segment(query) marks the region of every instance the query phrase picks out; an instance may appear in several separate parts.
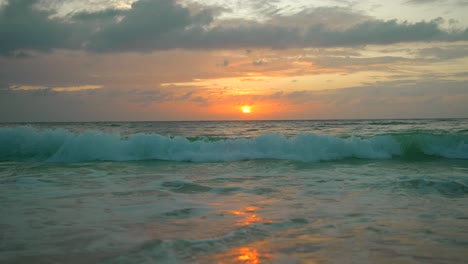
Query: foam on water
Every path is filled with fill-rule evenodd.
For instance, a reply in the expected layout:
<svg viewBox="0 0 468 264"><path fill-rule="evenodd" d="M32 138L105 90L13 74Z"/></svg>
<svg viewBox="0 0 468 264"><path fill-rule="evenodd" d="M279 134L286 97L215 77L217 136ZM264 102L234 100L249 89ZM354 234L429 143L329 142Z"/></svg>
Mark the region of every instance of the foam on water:
<svg viewBox="0 0 468 264"><path fill-rule="evenodd" d="M422 156L435 156L452 159L468 159L468 135L441 135L418 133L409 134L379 135L367 138L360 138L356 137L344 138L307 133L299 134L293 137L286 137L280 134L266 134L253 138L215 139L203 139L199 138L191 140L184 137L168 137L157 134L143 134L139 133L125 136L94 131L87 131L80 133L74 133L67 130L57 129L50 129L40 130L30 127L0 128L0 161L20 161L25 160L59 162L159 160L203 162L213 162L264 159L276 159L302 161L326 161L350 158L369 159L390 159L394 157L400 157L412 159Z"/></svg>

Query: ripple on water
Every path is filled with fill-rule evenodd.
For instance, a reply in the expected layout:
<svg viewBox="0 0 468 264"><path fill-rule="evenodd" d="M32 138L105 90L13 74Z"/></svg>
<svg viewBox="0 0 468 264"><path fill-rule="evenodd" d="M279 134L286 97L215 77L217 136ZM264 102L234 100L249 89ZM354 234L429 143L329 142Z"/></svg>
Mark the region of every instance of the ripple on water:
<svg viewBox="0 0 468 264"><path fill-rule="evenodd" d="M438 194L443 196L452 198L461 197L468 195L468 184L464 182L454 179L440 179L422 178L417 179L403 180L396 183L394 188L407 191L414 192L418 194Z"/></svg>
<svg viewBox="0 0 468 264"><path fill-rule="evenodd" d="M268 237L268 232L256 226L249 226L232 231L224 236L207 239L193 240L178 239L174 240L169 240L153 239L145 242L135 247L118 257L108 259L105 263L153 263L153 261L156 263L188 263L197 258L205 256L214 252L219 252L231 246L238 246Z"/></svg>
<svg viewBox="0 0 468 264"><path fill-rule="evenodd" d="M198 193L209 192L212 188L207 186L195 184L190 182L182 181L166 181L161 184L161 186L173 192L180 193Z"/></svg>
<svg viewBox="0 0 468 264"><path fill-rule="evenodd" d="M199 212L199 209L195 208L182 208L184 209L179 209L173 210L163 213L163 216L173 218L187 218L191 217L195 215Z"/></svg>

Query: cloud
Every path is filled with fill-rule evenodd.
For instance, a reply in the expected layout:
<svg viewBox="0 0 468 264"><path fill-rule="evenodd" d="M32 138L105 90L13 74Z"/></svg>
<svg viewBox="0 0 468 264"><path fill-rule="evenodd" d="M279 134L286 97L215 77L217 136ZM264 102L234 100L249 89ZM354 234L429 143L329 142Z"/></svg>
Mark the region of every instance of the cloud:
<svg viewBox="0 0 468 264"><path fill-rule="evenodd" d="M158 0L154 1L142 0L132 4L131 9L127 10L121 20L117 23L110 24L92 36L88 47L95 50L121 50L144 49L146 45L153 45L162 39L164 35L170 32L176 32L197 24L197 18L191 15L188 9L181 6L175 2L170 0Z"/></svg>
<svg viewBox="0 0 468 264"><path fill-rule="evenodd" d="M349 71L370 70L376 70L381 69L388 66L393 66L410 61L414 63L418 61L409 59L403 57L393 56L364 57L353 57L345 56L347 57L329 56L318 56L304 61L309 61L323 68L345 69Z"/></svg>
<svg viewBox="0 0 468 264"><path fill-rule="evenodd" d="M149 90L139 89L135 89L128 91L117 91L119 97L124 97L131 102L139 104L143 106L148 106L154 103L158 103L172 101L174 100L174 93L170 92L160 89L153 89Z"/></svg>
<svg viewBox="0 0 468 264"><path fill-rule="evenodd" d="M20 85L11 85L10 87L9 85L9 90L14 91L29 91L46 90L50 88L43 86L38 86Z"/></svg>
<svg viewBox="0 0 468 264"><path fill-rule="evenodd" d="M337 30L343 30L351 27L355 25L372 19L373 18L360 12L356 12L349 8L333 6L335 7L324 7L308 8L302 11L287 16L279 14L270 15L270 19L266 23L278 26L295 27L304 26L305 29L311 25L326 25L328 29Z"/></svg>
<svg viewBox="0 0 468 264"><path fill-rule="evenodd" d="M407 42L430 41L452 41L468 39L468 31L456 32L447 32L440 29L439 26L440 20L436 19L429 22L419 22L414 24L406 22L400 23L395 20L384 21L378 20L372 20L360 23L346 30L340 31L331 31L327 29L322 25L318 25L311 28L307 36L308 43L314 44L314 46L345 46L375 44L391 44Z"/></svg>
<svg viewBox="0 0 468 264"><path fill-rule="evenodd" d="M460 73L453 74L453 77L468 77L468 72L458 72Z"/></svg>
<svg viewBox="0 0 468 264"><path fill-rule="evenodd" d="M425 4L441 2L447 2L444 0L411 0L407 1L407 3L412 4Z"/></svg>
<svg viewBox="0 0 468 264"><path fill-rule="evenodd" d="M457 6L466 6L468 5L468 1L466 0L409 0L405 3L417 5L430 4L437 3L441 4L442 3Z"/></svg>
<svg viewBox="0 0 468 264"><path fill-rule="evenodd" d="M319 111L315 117L325 118L399 118L403 117L414 118L457 117L466 117L466 107L468 99L467 81L428 80L424 81L394 81L378 82L349 88L317 91L303 90L288 92L281 91L258 97L253 102L258 103L271 101L287 105L287 108L296 108L301 110L295 114L295 118L302 118L306 119L315 118L311 114L313 109Z"/></svg>
<svg viewBox="0 0 468 264"><path fill-rule="evenodd" d="M230 106L237 106L243 103L257 106L268 105L269 117L274 118L354 118L441 117L466 117L466 105L468 105L468 81L426 80L400 80L398 81L376 82L350 88L314 91L308 90L289 90L287 86L282 90L266 90L255 93L233 95L220 93L217 89L201 90L196 87L187 87L182 90L165 87L144 87L128 90L116 88L96 90L94 94L84 93L77 96L73 93L62 92L46 93L53 96L42 96L41 92L46 90L24 91L0 91L0 121L30 121L137 120L157 120L180 119L178 120L225 118L236 119L239 115L216 115L212 111L225 109ZM278 104L282 107L281 113L277 112Z"/></svg>
<svg viewBox="0 0 468 264"><path fill-rule="evenodd" d="M7 5L0 9L0 35L2 39L0 43L0 54L7 55L11 55L18 50L26 50L49 51L55 48L62 48L69 47L66 41L72 33L69 29L69 26L61 20L49 18L50 12L39 10L34 7L38 0L18 0L12 1L10 0Z"/></svg>
<svg viewBox="0 0 468 264"><path fill-rule="evenodd" d="M256 66L260 66L264 65L265 61L261 59L259 60L252 61L252 65Z"/></svg>
<svg viewBox="0 0 468 264"><path fill-rule="evenodd" d="M49 89L55 92L76 92L80 91L91 90L101 89L104 87L101 85L85 85L81 86L74 86L60 87L56 87Z"/></svg>
<svg viewBox="0 0 468 264"><path fill-rule="evenodd" d="M133 3L129 9L117 9L113 8L97 11L85 11L65 17L55 17L53 11L39 10L36 6L39 0L10 0L8 4L0 10L0 34L2 38L0 45L0 55L11 56L26 51L38 51L45 52L56 49L86 50L96 52L149 52L157 50L184 49L276 48L333 47L344 47L374 44L382 45L407 42L452 41L468 40L468 29L447 31L440 27L441 19L411 23L394 20L384 21L364 16L346 8L317 8L289 16L277 15L263 22L242 19L225 21L217 20L214 12L211 8L197 9L184 6L173 0L141 0Z"/></svg>
<svg viewBox="0 0 468 264"><path fill-rule="evenodd" d="M97 12L106 10L111 9L126 9L130 8L131 4L138 0L65 0L40 0L38 4L39 4L40 8L46 10L57 10L57 16L68 16L71 14L81 12ZM9 0L2 0L7 1Z"/></svg>
<svg viewBox="0 0 468 264"><path fill-rule="evenodd" d="M11 91L43 91L64 92L76 92L90 90L102 89L104 87L101 85L88 85L76 86L54 87L39 86L25 85L10 85L8 89Z"/></svg>
<svg viewBox="0 0 468 264"><path fill-rule="evenodd" d="M458 59L466 57L468 57L468 46L464 45L466 46L438 47L434 47L421 49L416 52L416 56L417 55L421 57L426 57L433 58L439 60L443 60Z"/></svg>

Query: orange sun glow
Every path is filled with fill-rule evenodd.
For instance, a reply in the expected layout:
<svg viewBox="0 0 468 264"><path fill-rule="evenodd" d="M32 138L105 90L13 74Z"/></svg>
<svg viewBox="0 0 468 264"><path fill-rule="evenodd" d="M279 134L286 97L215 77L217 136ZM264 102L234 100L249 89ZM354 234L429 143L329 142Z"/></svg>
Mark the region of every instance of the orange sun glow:
<svg viewBox="0 0 468 264"><path fill-rule="evenodd" d="M251 107L249 106L242 106L241 108L242 112L248 114L246 113L251 113Z"/></svg>

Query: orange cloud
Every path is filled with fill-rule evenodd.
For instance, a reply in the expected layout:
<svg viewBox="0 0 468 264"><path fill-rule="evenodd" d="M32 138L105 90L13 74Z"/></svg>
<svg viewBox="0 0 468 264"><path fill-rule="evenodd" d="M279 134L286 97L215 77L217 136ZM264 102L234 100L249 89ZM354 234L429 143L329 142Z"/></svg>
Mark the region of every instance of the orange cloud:
<svg viewBox="0 0 468 264"><path fill-rule="evenodd" d="M9 90L16 91L29 91L44 90L48 89L47 87L43 86L38 86L20 85L11 85L10 87L9 85Z"/></svg>
<svg viewBox="0 0 468 264"><path fill-rule="evenodd" d="M104 87L101 85L84 85L82 86L73 86L61 87L57 87L51 88L52 91L59 92L75 92L87 90L91 90L100 89Z"/></svg>

